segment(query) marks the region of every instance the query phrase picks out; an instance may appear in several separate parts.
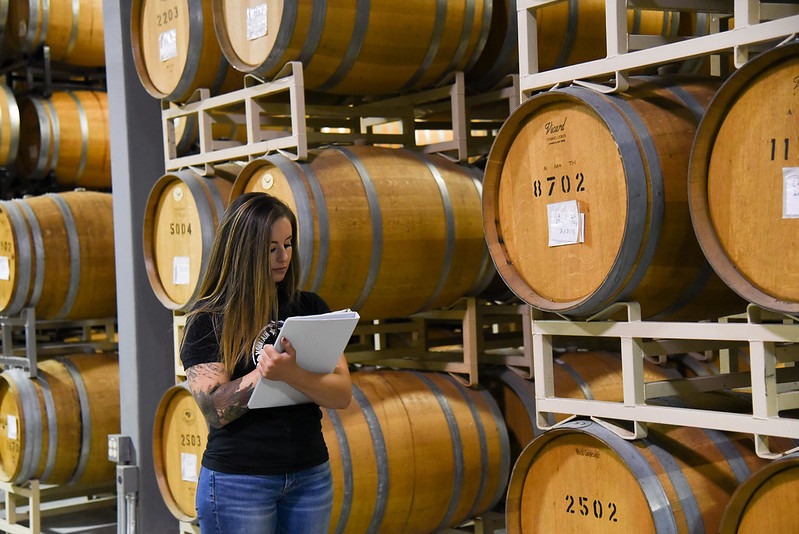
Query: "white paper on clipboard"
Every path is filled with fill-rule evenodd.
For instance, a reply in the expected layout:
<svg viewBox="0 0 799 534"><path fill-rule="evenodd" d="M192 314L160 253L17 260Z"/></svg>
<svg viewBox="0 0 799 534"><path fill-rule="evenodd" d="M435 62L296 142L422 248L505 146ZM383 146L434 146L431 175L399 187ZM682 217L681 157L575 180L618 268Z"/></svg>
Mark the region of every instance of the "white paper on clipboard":
<svg viewBox="0 0 799 534"><path fill-rule="evenodd" d="M351 337L360 317L357 312L348 309L323 314L306 316L292 316L285 321L274 345L278 350L282 351L282 338L288 338L296 350L298 365L307 370L319 373L329 373L334 370ZM248 404L249 409L281 406L311 402L307 396L284 382L262 378L256 384Z"/></svg>

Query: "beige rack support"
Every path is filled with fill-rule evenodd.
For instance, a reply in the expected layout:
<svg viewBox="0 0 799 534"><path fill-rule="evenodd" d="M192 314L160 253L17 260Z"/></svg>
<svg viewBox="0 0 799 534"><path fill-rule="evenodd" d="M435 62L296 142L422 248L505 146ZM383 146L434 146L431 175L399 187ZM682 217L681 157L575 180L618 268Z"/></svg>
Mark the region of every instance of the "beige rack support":
<svg viewBox="0 0 799 534"><path fill-rule="evenodd" d="M488 92L467 95L463 73L455 72L440 87L405 95L367 101L344 101L328 102L332 97L306 95L303 84L302 63L292 61L270 82L249 75L245 77L245 88L211 97L206 89L200 89L185 104L162 102L162 122L166 171L192 167L203 175L212 173L213 165L224 162L248 160L277 152L295 160L307 160L309 148L337 143L393 144L429 153L441 153L456 161L466 161L471 156L487 153L495 135L507 117L519 104L518 76L510 76ZM424 129L452 130L452 140L424 144L418 142L414 133ZM197 128L198 148L191 153L179 153L180 132L189 125ZM374 126L391 122L401 122L403 131L395 133L376 133ZM214 124L227 124L224 136L215 137ZM230 132L242 130L247 134L231 139Z"/></svg>
<svg viewBox="0 0 799 534"><path fill-rule="evenodd" d="M24 370L29 378L37 377L38 360L48 357L79 352L104 352L117 350L118 344L116 340L116 318L107 318L84 320L36 320L35 308L25 308L16 316L0 316L0 365L4 368L19 368ZM36 339L40 334L45 340Z"/></svg>
<svg viewBox="0 0 799 534"><path fill-rule="evenodd" d="M748 61L750 45L787 38L799 32L799 5L762 2L758 0L700 0L693 2L673 0L606 0L605 9L607 57L600 59L539 72L535 8L560 2L564 0L517 0L520 87L522 100L541 90L573 82L605 92L623 91L627 88L626 73L632 69L705 55L732 49L736 68ZM669 39L627 33L626 10L628 6L654 9L684 9L734 17L736 28L693 37ZM600 76L614 77L616 86L611 88L587 81Z"/></svg>
<svg viewBox="0 0 799 534"><path fill-rule="evenodd" d="M180 521L179 524L179 532L182 534L200 534L200 529L198 524L188 522Z"/></svg>
<svg viewBox="0 0 799 534"><path fill-rule="evenodd" d="M16 485L5 482L0 482L0 489L3 493L4 513L0 520L0 531L15 534L38 534L42 532L42 517L52 516L83 512L103 507L112 507L117 502L113 487L93 495L76 494L76 490L65 486L42 485L36 480L32 480L23 485ZM22 500L28 503L20 506Z"/></svg>
<svg viewBox="0 0 799 534"><path fill-rule="evenodd" d="M532 367L532 355L522 347L530 347L529 307L525 305L505 305L489 304L468 296L460 304L449 309L435 310L392 321L365 322L357 326L354 335L359 341L346 349L346 358L350 364L372 365L404 369L415 369L450 373L459 378L468 386L479 384L479 363L490 363ZM500 349L513 349L509 352L504 352Z"/></svg>
<svg viewBox="0 0 799 534"><path fill-rule="evenodd" d="M757 455L766 458L774 458L785 454L771 451L768 445L769 436L799 439L799 419L780 416L781 411L799 409L799 368L794 363L799 360L799 320L793 317L773 314L753 305L748 306L745 322L728 321L710 322L674 322L642 321L639 304L633 302L615 304L603 312L584 321L542 320L539 312L532 313L532 333L537 423L541 429L549 429L548 415L554 413L595 418L628 440L646 437L646 423L689 426L754 434ZM553 336L567 336L590 336L617 339L621 346L623 381L623 402L610 402L556 397L553 370ZM645 383L643 373L644 358L659 360L665 355L690 352L708 348L715 350L725 346L721 341L749 344L750 372L734 372L726 365L729 372L714 376L688 378ZM648 400L661 397L741 388L751 391L752 414L734 413L650 404ZM631 429L612 424L608 420L626 421L631 424ZM627 320L609 320L621 312L626 312ZM778 363L786 366L778 369Z"/></svg>
<svg viewBox="0 0 799 534"><path fill-rule="evenodd" d="M186 316L179 312L173 312L173 331L174 349L173 351L175 366L176 384L184 380L185 380L186 374L180 359L180 347L186 322Z"/></svg>

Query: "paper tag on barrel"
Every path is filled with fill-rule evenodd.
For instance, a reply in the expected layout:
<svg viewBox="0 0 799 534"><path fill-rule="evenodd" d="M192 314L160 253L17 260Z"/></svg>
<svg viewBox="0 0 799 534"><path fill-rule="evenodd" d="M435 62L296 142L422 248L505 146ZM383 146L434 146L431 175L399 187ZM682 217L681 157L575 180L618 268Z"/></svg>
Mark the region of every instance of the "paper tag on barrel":
<svg viewBox="0 0 799 534"><path fill-rule="evenodd" d="M563 201L565 202L552 203L547 205L547 211L549 236L548 245L551 247L579 243L584 242L584 214L579 212L579 203L575 200Z"/></svg>
<svg viewBox="0 0 799 534"><path fill-rule="evenodd" d="M783 168L783 218L787 219L792 218L799 218L799 167Z"/></svg>
<svg viewBox="0 0 799 534"><path fill-rule="evenodd" d="M246 9L246 32L247 40L254 40L263 37L267 34L267 4L263 3Z"/></svg>
<svg viewBox="0 0 799 534"><path fill-rule="evenodd" d="M173 285L188 285L190 282L190 258L186 256L175 256L173 259Z"/></svg>

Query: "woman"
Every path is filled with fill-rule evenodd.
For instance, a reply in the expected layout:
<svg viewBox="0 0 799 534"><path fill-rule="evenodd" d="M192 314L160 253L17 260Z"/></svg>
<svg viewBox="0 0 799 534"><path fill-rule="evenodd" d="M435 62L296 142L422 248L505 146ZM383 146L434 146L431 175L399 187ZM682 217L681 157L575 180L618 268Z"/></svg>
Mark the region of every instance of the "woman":
<svg viewBox="0 0 799 534"><path fill-rule="evenodd" d="M296 247L297 225L293 212L282 201L263 193L247 193L234 200L218 228L195 308L188 314L180 355L191 390L210 427L197 487L196 503L200 528L203 533L327 533L332 509L332 482L326 447L321 428L321 407L339 409L349 406L353 388L344 354L331 374L316 374L299 368L290 338L283 341L283 354L272 347L273 336L253 355L254 342L265 328L277 334L277 323L290 316L316 314L331 311L317 294L298 290L299 258L292 255ZM312 403L250 410L246 407L255 385L262 377L284 381L310 398Z"/></svg>

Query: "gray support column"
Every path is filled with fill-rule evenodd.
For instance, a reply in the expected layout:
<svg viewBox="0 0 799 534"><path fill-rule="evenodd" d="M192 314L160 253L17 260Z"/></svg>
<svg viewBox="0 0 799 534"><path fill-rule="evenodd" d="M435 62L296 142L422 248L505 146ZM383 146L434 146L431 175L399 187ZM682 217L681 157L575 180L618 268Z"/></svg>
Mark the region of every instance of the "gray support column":
<svg viewBox="0 0 799 534"><path fill-rule="evenodd" d="M130 31L130 0L103 0L107 84L111 151L119 336L121 416L121 434L130 438L133 443L137 494L138 513L132 518L136 524L118 525L119 533L136 532L156 533L178 532L178 521L167 509L158 489L154 471L152 450L154 417L160 397L175 381L172 334L172 315L155 297L147 278L142 249L142 231L143 215L151 187L164 173L164 160L160 116L160 103L144 90L139 80L132 57Z"/></svg>

